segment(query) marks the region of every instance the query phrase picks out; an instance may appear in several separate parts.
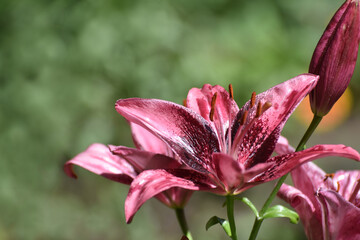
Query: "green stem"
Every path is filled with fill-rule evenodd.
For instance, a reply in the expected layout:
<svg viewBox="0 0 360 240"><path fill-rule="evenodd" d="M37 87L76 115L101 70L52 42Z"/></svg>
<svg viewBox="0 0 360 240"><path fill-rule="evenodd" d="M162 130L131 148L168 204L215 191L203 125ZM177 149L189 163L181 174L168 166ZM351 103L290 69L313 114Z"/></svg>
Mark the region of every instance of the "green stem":
<svg viewBox="0 0 360 240"><path fill-rule="evenodd" d="M305 145L317 127L321 121L322 119L322 117L315 115L314 115L313 119L309 127L305 133L303 137L300 141L296 149L296 152L299 151L303 150L305 147Z"/></svg>
<svg viewBox="0 0 360 240"><path fill-rule="evenodd" d="M185 215L184 210L183 208L175 208L176 215L180 226L183 233L189 240L193 240L192 236L188 228L188 227Z"/></svg>
<svg viewBox="0 0 360 240"><path fill-rule="evenodd" d="M227 211L228 219L231 231L231 239L236 240L237 240L236 225L235 226L234 213L234 196L232 195L227 195L226 197L226 201Z"/></svg>
<svg viewBox="0 0 360 240"><path fill-rule="evenodd" d="M252 231L250 235L249 240L255 240L256 238L263 220L262 216L268 209L270 205L274 199L281 186L284 182L288 175L289 174L286 174L279 179L276 185L268 198L264 204L259 214L259 217L256 217L255 220ZM309 127L300 141L295 151L300 151L304 149L307 142L319 124L322 119L323 118L316 115L314 115L313 119Z"/></svg>

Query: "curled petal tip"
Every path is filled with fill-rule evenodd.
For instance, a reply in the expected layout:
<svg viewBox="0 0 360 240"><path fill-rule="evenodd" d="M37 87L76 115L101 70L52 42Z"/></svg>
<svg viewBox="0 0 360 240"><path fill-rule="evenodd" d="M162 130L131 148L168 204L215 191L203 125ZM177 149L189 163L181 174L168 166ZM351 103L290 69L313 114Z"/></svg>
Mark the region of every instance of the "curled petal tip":
<svg viewBox="0 0 360 240"><path fill-rule="evenodd" d="M73 165L69 163L66 163L64 166L64 170L67 175L72 178L77 179L78 177L73 170Z"/></svg>

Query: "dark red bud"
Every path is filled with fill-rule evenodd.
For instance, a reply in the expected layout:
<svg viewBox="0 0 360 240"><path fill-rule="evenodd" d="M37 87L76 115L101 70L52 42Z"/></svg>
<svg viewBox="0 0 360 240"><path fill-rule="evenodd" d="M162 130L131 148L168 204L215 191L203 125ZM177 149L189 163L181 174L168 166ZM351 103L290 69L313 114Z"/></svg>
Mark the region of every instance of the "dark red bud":
<svg viewBox="0 0 360 240"><path fill-rule="evenodd" d="M331 20L322 36L313 54L309 69L309 72L320 76L318 84L310 94L310 102L313 113L318 116L325 116L347 88L353 74L358 54L360 21L359 0L347 0L337 11Z"/></svg>

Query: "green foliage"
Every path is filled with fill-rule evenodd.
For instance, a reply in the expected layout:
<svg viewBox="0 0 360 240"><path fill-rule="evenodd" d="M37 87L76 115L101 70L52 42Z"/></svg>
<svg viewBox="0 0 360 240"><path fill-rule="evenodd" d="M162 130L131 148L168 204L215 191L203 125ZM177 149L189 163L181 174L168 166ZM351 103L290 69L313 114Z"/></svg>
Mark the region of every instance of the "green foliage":
<svg viewBox="0 0 360 240"><path fill-rule="evenodd" d="M267 218L273 218L284 217L289 218L290 222L294 224L297 224L299 221L299 217L297 213L283 206L279 205L274 205L276 206L271 207L263 214L262 218L266 219Z"/></svg>
<svg viewBox="0 0 360 240"><path fill-rule="evenodd" d="M253 212L256 217L259 217L259 215L258 211L255 206L248 198L244 197L240 198L236 198L241 201L250 207L250 208Z"/></svg>
<svg viewBox="0 0 360 240"><path fill-rule="evenodd" d="M210 218L206 224L206 230L207 230L211 227L217 224L221 225L223 229L228 236L231 236L231 231L229 222L227 220L220 218L216 216L214 216Z"/></svg>

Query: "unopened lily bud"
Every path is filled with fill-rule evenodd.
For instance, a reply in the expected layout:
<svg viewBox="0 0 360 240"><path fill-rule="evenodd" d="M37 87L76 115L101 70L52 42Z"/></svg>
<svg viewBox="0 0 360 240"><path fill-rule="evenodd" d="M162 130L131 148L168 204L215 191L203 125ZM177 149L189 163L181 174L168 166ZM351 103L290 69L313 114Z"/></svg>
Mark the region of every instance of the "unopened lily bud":
<svg viewBox="0 0 360 240"><path fill-rule="evenodd" d="M353 74L358 54L359 40L360 15L359 6L359 0L347 0L337 11L331 20L323 34L313 54L309 69L309 72L320 76L318 84L310 94L310 100L311 108L314 114L321 117L326 115L335 103L345 91Z"/></svg>

